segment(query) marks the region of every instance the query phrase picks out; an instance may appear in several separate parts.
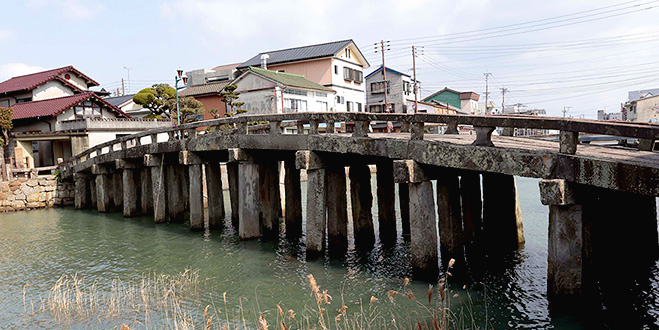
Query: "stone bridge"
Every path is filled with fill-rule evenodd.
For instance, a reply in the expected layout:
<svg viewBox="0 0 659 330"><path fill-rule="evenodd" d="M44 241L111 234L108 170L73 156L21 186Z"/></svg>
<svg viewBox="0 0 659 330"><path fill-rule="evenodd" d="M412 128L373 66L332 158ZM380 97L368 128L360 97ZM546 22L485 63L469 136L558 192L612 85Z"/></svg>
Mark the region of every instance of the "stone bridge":
<svg viewBox="0 0 659 330"><path fill-rule="evenodd" d="M348 210L351 209L355 248L370 250L378 237L384 246L397 242L395 192L397 183L403 237L409 240L414 278L435 280L439 274L439 254L444 265L453 257L461 265L480 256L495 258L503 252L518 249L525 240L514 176L539 178L542 203L549 206L548 287L549 296L562 297L580 294L597 285L598 267L611 258L644 259L655 256L658 248L656 197L659 193L659 154L653 150L659 135L659 125L636 123L616 123L574 119L515 116L476 116L419 114L322 113L298 113L232 117L143 132L114 140L87 150L60 167L63 180L75 181L75 208L95 208L100 212L121 211L125 217L148 214L157 222L189 222L191 230L220 229L224 226L223 180L228 180L232 223L241 239L275 238L283 231L288 239L297 240L304 236L308 259L326 252L331 256L342 255L348 247ZM639 149L578 144L579 133L603 134L639 139ZM492 135L496 127L503 127L504 134L514 128L534 128L560 131L560 142ZM369 133L371 122L400 122L403 129L396 133ZM373 229L371 174L369 165L375 165L378 232ZM301 207L300 170L307 172L306 211ZM445 128L445 134L427 134L426 129L436 124ZM458 135L458 125L471 125L473 135ZM205 222L204 187L207 193L207 213ZM284 180L283 197L280 187L280 170Z"/></svg>

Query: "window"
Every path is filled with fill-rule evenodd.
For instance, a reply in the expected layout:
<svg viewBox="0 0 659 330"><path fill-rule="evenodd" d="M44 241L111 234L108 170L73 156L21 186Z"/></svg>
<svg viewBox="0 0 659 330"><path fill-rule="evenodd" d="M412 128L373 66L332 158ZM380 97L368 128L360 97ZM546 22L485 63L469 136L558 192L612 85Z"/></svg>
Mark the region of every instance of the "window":
<svg viewBox="0 0 659 330"><path fill-rule="evenodd" d="M307 92L305 91L290 89L284 89L284 94L299 95L303 96L307 96Z"/></svg>
<svg viewBox="0 0 659 330"><path fill-rule="evenodd" d="M29 98L25 98L19 99L16 100L16 103L22 103L31 102L32 100L32 99L30 96Z"/></svg>
<svg viewBox="0 0 659 330"><path fill-rule="evenodd" d="M336 96L336 103L340 104L344 104L345 102L345 100L343 96Z"/></svg>
<svg viewBox="0 0 659 330"><path fill-rule="evenodd" d="M334 65L334 73L337 74L338 74L338 66L336 65Z"/></svg>
<svg viewBox="0 0 659 330"><path fill-rule="evenodd" d="M0 107L9 107L10 103L9 102L11 101L7 100L0 100Z"/></svg>
<svg viewBox="0 0 659 330"><path fill-rule="evenodd" d="M346 103L347 111L349 112L353 110L354 110L353 103L354 102L349 101L347 102Z"/></svg>
<svg viewBox="0 0 659 330"><path fill-rule="evenodd" d="M307 101L305 100L296 99L284 98L284 111L287 112L306 112L307 110Z"/></svg>
<svg viewBox="0 0 659 330"><path fill-rule="evenodd" d="M343 68L344 74L344 80L350 81L354 80L354 70L353 70L349 68L345 67Z"/></svg>
<svg viewBox="0 0 659 330"><path fill-rule="evenodd" d="M345 55L347 58L351 58L351 53L349 48L346 48L345 51Z"/></svg>
<svg viewBox="0 0 659 330"><path fill-rule="evenodd" d="M357 83L362 83L363 81L363 71L353 70L355 79L353 80Z"/></svg>
<svg viewBox="0 0 659 330"><path fill-rule="evenodd" d="M357 112L362 112L362 104L358 102L356 104L356 108Z"/></svg>
<svg viewBox="0 0 659 330"><path fill-rule="evenodd" d="M327 97L327 93L319 92L317 92L315 93L316 97Z"/></svg>
<svg viewBox="0 0 659 330"><path fill-rule="evenodd" d="M316 101L317 103L318 111L328 111L328 102L324 101Z"/></svg>
<svg viewBox="0 0 659 330"><path fill-rule="evenodd" d="M371 94L375 94L384 93L385 81L381 81L377 82L372 82L370 88L371 86ZM391 91L389 89L390 85L388 81L387 82L387 92Z"/></svg>

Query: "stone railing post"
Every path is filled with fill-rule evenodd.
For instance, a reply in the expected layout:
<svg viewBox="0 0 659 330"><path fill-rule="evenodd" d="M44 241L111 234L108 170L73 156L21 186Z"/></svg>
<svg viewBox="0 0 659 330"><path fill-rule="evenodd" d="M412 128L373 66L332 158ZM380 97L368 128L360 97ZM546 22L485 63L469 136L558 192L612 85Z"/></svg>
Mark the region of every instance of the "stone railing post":
<svg viewBox="0 0 659 330"><path fill-rule="evenodd" d="M644 151L654 151L655 141L654 139L639 139L639 150Z"/></svg>
<svg viewBox="0 0 659 330"><path fill-rule="evenodd" d="M354 131L352 135L354 137L368 137L368 133L369 121L355 121L354 124Z"/></svg>
<svg viewBox="0 0 659 330"><path fill-rule="evenodd" d="M458 122L456 121L450 121L447 123L447 127L445 132L443 133L446 134L459 134L458 126Z"/></svg>
<svg viewBox="0 0 659 330"><path fill-rule="evenodd" d="M474 126L474 128L476 132L476 138L472 145L477 146L481 146L494 147L494 145L491 138L492 132L494 131L495 127L488 127Z"/></svg>
<svg viewBox="0 0 659 330"><path fill-rule="evenodd" d="M270 121L270 134L282 134L281 127L281 121Z"/></svg>
<svg viewBox="0 0 659 330"><path fill-rule="evenodd" d="M310 123L310 127L309 134L312 135L317 135L319 134L318 129L319 125L319 121L317 120L310 120L309 123Z"/></svg>
<svg viewBox="0 0 659 330"><path fill-rule="evenodd" d="M410 131L411 129L411 139L414 140L423 140L424 135L425 123L423 122L413 122L412 121Z"/></svg>
<svg viewBox="0 0 659 330"><path fill-rule="evenodd" d="M564 131L560 131L560 137L559 152L565 154L576 154L577 148L579 141L579 132Z"/></svg>

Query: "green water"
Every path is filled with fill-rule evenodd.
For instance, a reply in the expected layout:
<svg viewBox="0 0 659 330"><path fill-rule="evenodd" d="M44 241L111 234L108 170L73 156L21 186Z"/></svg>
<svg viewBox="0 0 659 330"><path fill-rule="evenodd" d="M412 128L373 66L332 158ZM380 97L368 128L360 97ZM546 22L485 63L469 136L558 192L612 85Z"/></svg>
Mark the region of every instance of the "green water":
<svg viewBox="0 0 659 330"><path fill-rule="evenodd" d="M144 273L177 274L189 269L197 269L201 280L197 294L184 298L184 305L200 329L206 304L222 302L222 292L228 293L229 309L235 312L242 296L247 310L258 313L267 310L272 317L278 303L286 310L290 308L300 312L310 298L307 274L313 274L320 285L334 297L336 310L340 307L338 300L342 297L349 310L356 311L360 303L367 305L371 296L378 297L382 312L387 310L387 290L400 288L404 277L411 276L409 248L401 239L396 247L386 251L379 246L365 255L350 250L345 259L333 261L326 259L305 262L304 246L280 242L238 241L233 230L207 233L190 232L184 224L156 224L148 217L124 219L120 214L100 214L94 211L80 211L64 208L0 214L0 328L7 329L102 329L119 327L126 317L86 317L62 323L54 320L49 312L33 313L29 302L45 297L60 276L76 274L88 283L96 281L100 291L107 290L112 279L119 278L125 282L138 281ZM517 178L527 243L521 250L482 274L469 276L455 283L463 298L467 294L461 290L465 284L472 297L473 315L481 325L487 322L497 329L584 329L593 318L577 310L557 311L548 304L546 295L547 239L547 207L540 205L537 180ZM657 326L659 282L655 266L639 297L646 307L644 321L650 329ZM413 281L410 287L417 297L425 297L429 284ZM155 322L150 328L163 328Z"/></svg>

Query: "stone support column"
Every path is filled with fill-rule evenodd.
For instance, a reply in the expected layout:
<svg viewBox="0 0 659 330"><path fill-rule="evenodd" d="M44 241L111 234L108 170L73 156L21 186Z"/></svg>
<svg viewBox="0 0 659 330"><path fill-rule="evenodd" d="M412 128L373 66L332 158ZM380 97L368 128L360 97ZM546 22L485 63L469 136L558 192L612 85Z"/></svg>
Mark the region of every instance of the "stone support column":
<svg viewBox="0 0 659 330"><path fill-rule="evenodd" d="M249 154L240 149L229 149L229 161L238 163L238 201L237 206L239 222L238 227L239 239L251 239L261 237L260 226L260 202L259 173L258 164L255 164Z"/></svg>
<svg viewBox="0 0 659 330"><path fill-rule="evenodd" d="M482 205L481 188L480 173L463 172L460 176L460 192L464 230L464 242L468 251L477 245L482 235Z"/></svg>
<svg viewBox="0 0 659 330"><path fill-rule="evenodd" d="M295 166L295 159L288 159L284 161L285 175L285 227L287 239L294 241L298 240L301 236L302 232L302 224L303 220L302 213L301 196L300 171Z"/></svg>
<svg viewBox="0 0 659 330"><path fill-rule="evenodd" d="M279 238L279 216L281 213L281 198L279 188L279 162L275 161L268 161L259 164L259 179L261 210L262 215L261 230L262 236L267 238L274 239Z"/></svg>
<svg viewBox="0 0 659 330"><path fill-rule="evenodd" d="M189 203L189 215L190 229L195 231L204 230L204 207L203 184L203 175L202 170L203 162L201 158L193 152L185 151L181 151L179 154L179 163L183 166L187 166L187 169L188 177L187 183Z"/></svg>
<svg viewBox="0 0 659 330"><path fill-rule="evenodd" d="M76 173L78 174L74 174L75 190L74 203L75 209L85 209L90 207L91 203L90 180L87 175Z"/></svg>
<svg viewBox="0 0 659 330"><path fill-rule="evenodd" d="M138 203L140 199L140 186L139 177L136 181L136 177L143 165L130 160L120 159L116 159L115 164L116 168L121 171L122 180L123 216L126 217L132 217L138 215L139 206Z"/></svg>
<svg viewBox="0 0 659 330"><path fill-rule="evenodd" d="M518 199L518 195L514 177L509 175L494 173L482 173L483 199L483 222L485 239L488 243L487 250L490 252L510 250L517 250L524 242L522 217Z"/></svg>
<svg viewBox="0 0 659 330"><path fill-rule="evenodd" d="M326 201L326 166L321 156L316 153L307 151L298 151L296 155L296 164L298 168L306 168L307 172L307 206L306 229L306 238L307 258L313 258L318 256L324 252L326 224L326 210L327 206Z"/></svg>
<svg viewBox="0 0 659 330"><path fill-rule="evenodd" d="M154 220L155 223L162 223L166 221L167 209L167 197L166 168L162 154L146 154L144 157L144 164L150 169L151 187L153 206L152 205Z"/></svg>
<svg viewBox="0 0 659 330"><path fill-rule="evenodd" d="M384 245L391 246L396 243L397 235L396 227L395 204L395 186L393 176L393 161L385 161L377 164L377 173L376 177L377 181L378 218L380 236L380 240Z"/></svg>
<svg viewBox="0 0 659 330"><path fill-rule="evenodd" d="M442 168L436 182L437 196L437 205L439 220L439 238L442 263L445 268L451 258L457 261L456 267L464 268L464 249L463 240L464 234L462 220L459 180L457 172Z"/></svg>
<svg viewBox="0 0 659 330"><path fill-rule="evenodd" d="M541 200L543 204L549 206L549 224L547 289L550 298L557 298L569 296L580 295L582 291L583 251L584 243L582 209L582 205L577 205L572 187L564 180L558 179L554 180L544 180L540 181Z"/></svg>
<svg viewBox="0 0 659 330"><path fill-rule="evenodd" d="M349 171L352 210L355 246L364 249L371 249L375 242L375 238L372 215L372 208L373 198L371 188L371 173L368 165L364 164L356 164L350 166Z"/></svg>
<svg viewBox="0 0 659 330"><path fill-rule="evenodd" d="M409 187L408 183L398 183L399 204L401 215L401 220L402 234L404 239L409 240L410 234L410 224L409 193Z"/></svg>
<svg viewBox="0 0 659 330"><path fill-rule="evenodd" d="M112 184L112 195L111 193L112 202L116 211L123 211L123 182L122 173L118 171L114 171L111 176Z"/></svg>
<svg viewBox="0 0 659 330"><path fill-rule="evenodd" d="M207 163L205 169L207 193L208 214L209 228L212 229L222 229L224 225L225 214L224 201L224 193L222 187L221 167L220 162L212 161Z"/></svg>
<svg viewBox="0 0 659 330"><path fill-rule="evenodd" d="M141 174L140 183L140 208L142 214L153 214L153 194L151 178L151 169L147 167L140 169L140 176Z"/></svg>
<svg viewBox="0 0 659 330"><path fill-rule="evenodd" d="M231 214L231 219L232 225L236 231L238 230L239 224L239 189L238 162L227 162L226 165L228 180L228 184L230 196Z"/></svg>
<svg viewBox="0 0 659 330"><path fill-rule="evenodd" d="M409 196L410 235L413 273L415 278L432 281L436 280L439 272L438 257L437 222L433 186L427 171L419 164L411 160L402 160L400 161L394 161L394 167L395 181L399 183L408 183Z"/></svg>
<svg viewBox="0 0 659 330"><path fill-rule="evenodd" d="M167 165L167 168L165 172L166 181L167 205L167 210L169 221L172 222L180 223L185 221L184 216L186 203L184 191L188 189L188 187L184 185L185 181L184 178L185 172L183 166L179 165Z"/></svg>
<svg viewBox="0 0 659 330"><path fill-rule="evenodd" d="M109 212L113 207L111 195L112 190L111 177L111 173L107 167L99 165L94 165L92 168L92 173L97 176L95 179L96 183L97 209L101 213Z"/></svg>
<svg viewBox="0 0 659 330"><path fill-rule="evenodd" d="M339 256L344 254L347 251L348 245L347 225L348 227L346 171L344 166L331 166L326 168L326 184L327 192L326 196L327 210L327 221L328 247L330 254Z"/></svg>

